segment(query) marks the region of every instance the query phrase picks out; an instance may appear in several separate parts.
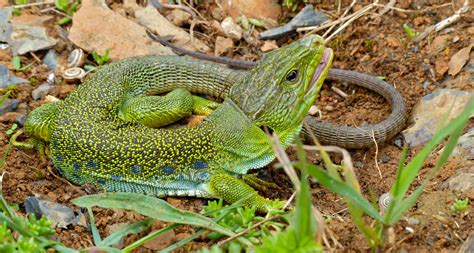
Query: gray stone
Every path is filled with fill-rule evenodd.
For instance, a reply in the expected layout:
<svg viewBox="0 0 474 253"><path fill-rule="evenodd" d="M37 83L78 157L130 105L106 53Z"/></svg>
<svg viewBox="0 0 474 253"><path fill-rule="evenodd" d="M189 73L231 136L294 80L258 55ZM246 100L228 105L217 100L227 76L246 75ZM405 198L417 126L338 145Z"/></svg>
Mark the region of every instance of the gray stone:
<svg viewBox="0 0 474 253"><path fill-rule="evenodd" d="M4 39L4 34L8 27L9 26L10 26L9 22L13 8L9 7L5 8L0 8L0 41L6 42L5 37Z"/></svg>
<svg viewBox="0 0 474 253"><path fill-rule="evenodd" d="M6 99L0 106L0 115L2 115L6 113L14 111L18 106L20 102L20 100L16 99Z"/></svg>
<svg viewBox="0 0 474 253"><path fill-rule="evenodd" d="M411 127L403 131L402 134L409 147L414 147L425 143L430 140L437 130L445 124L460 114L468 104L469 100L474 94L473 92L469 92L447 89L440 89L422 98L413 109L410 121L415 123Z"/></svg>
<svg viewBox="0 0 474 253"><path fill-rule="evenodd" d="M47 95L54 91L54 87L49 84L48 82L44 82L34 90L32 92L32 97L34 100L38 100L43 98Z"/></svg>
<svg viewBox="0 0 474 253"><path fill-rule="evenodd" d="M15 123L16 123L21 126L24 126L25 120L26 122L27 114L19 114L21 115L17 115L15 118Z"/></svg>
<svg viewBox="0 0 474 253"><path fill-rule="evenodd" d="M454 150L453 151L452 156L456 156L463 159L464 160L474 160L474 127L468 130L466 134L462 135L459 139L457 144Z"/></svg>
<svg viewBox="0 0 474 253"><path fill-rule="evenodd" d="M455 175L448 179L448 186L451 190L459 192L465 195L470 198L474 198L474 168L470 168L470 169L462 171L462 170ZM470 165L474 166L474 163Z"/></svg>
<svg viewBox="0 0 474 253"><path fill-rule="evenodd" d="M286 24L282 26L272 29L263 32L259 34L259 38L263 40L273 39L277 39L283 37L296 33L296 29L302 27L319 25L328 19L325 13L315 11L313 5L306 5L293 19Z"/></svg>
<svg viewBox="0 0 474 253"><path fill-rule="evenodd" d="M23 24L18 24L14 23L8 27L4 35L6 42L11 46L13 55L22 55L29 52L33 52L41 50L50 48L56 45L57 41L49 37L46 32L46 28L42 27L34 26Z"/></svg>
<svg viewBox="0 0 474 253"><path fill-rule="evenodd" d="M50 201L42 200L36 197L27 197L24 204L27 213L32 213L36 215L34 216L41 217L43 214L47 219L52 221L54 227L60 227L65 228L71 224L76 224L75 219L76 221L76 216L71 208L60 204L56 203Z"/></svg>
<svg viewBox="0 0 474 253"><path fill-rule="evenodd" d="M474 251L474 232L471 232L471 233L467 239L465 241L458 252L459 253L473 253Z"/></svg>
<svg viewBox="0 0 474 253"><path fill-rule="evenodd" d="M30 83L26 80L21 78L16 77L15 75L10 72L6 66L0 64L0 88L4 88L10 85L13 85L25 83Z"/></svg>
<svg viewBox="0 0 474 253"><path fill-rule="evenodd" d="M57 55L54 49L50 49L46 54L43 59L43 62L46 66L47 64L48 69L53 70L57 68L58 67L57 56Z"/></svg>

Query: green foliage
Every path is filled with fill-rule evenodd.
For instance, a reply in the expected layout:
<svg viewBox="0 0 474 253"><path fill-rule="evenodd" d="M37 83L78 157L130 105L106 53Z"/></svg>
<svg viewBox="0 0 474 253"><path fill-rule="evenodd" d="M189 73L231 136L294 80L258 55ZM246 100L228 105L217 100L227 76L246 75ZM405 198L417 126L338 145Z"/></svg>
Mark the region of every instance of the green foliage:
<svg viewBox="0 0 474 253"><path fill-rule="evenodd" d="M459 116L452 120L445 126L440 128L434 135L431 140L424 147L410 162L405 165L407 147L403 150L400 161L396 179L390 192L392 199L388 208L384 215L380 215L377 211L375 205L368 202L360 192L360 188L351 165L343 164L342 178L338 173L328 156L323 149L320 149L321 155L325 163L327 170L323 170L320 166L305 164L300 162L294 166L306 171L323 185L332 191L341 196L347 201L349 211L355 224L359 230L365 237L371 247L375 250L382 245L386 229L398 222L402 215L412 207L423 191L428 183L437 173L448 159L469 119L470 115L474 114L474 97L469 102L466 108ZM447 136L449 138L436 164L427 177L417 189L411 194L407 193L409 188L417 177L424 163L428 158L431 153ZM363 216L365 213L375 219L375 225L369 225ZM463 203L459 204L462 209Z"/></svg>
<svg viewBox="0 0 474 253"><path fill-rule="evenodd" d="M67 16L59 20L58 23L60 25L65 25L71 22L72 20L72 15L76 12L79 5L79 2L74 1L73 3L69 4L69 1L67 0L55 0L55 6L57 10L64 12Z"/></svg>
<svg viewBox="0 0 474 253"><path fill-rule="evenodd" d="M8 135L12 135L14 132L18 127L19 126L15 123L14 123L11 128L6 131L5 133Z"/></svg>
<svg viewBox="0 0 474 253"><path fill-rule="evenodd" d="M455 200L451 207L451 210L455 212L463 212L467 210L468 210L469 204L469 199L467 198L465 199L455 199Z"/></svg>
<svg viewBox="0 0 474 253"><path fill-rule="evenodd" d="M110 60L108 56L109 54L109 48L107 48L104 53L103 55L98 54L95 50L92 54L93 60L100 66L106 63Z"/></svg>
<svg viewBox="0 0 474 253"><path fill-rule="evenodd" d="M298 4L303 3L307 3L307 0L283 0L282 6L287 7L287 8L293 10L291 11L295 11L298 5Z"/></svg>
<svg viewBox="0 0 474 253"><path fill-rule="evenodd" d="M414 31L408 24L403 24L403 26L402 26L404 31L410 39L416 37L419 33Z"/></svg>
<svg viewBox="0 0 474 253"><path fill-rule="evenodd" d="M21 61L20 56L14 56L11 61L11 62L13 66L16 71L20 71L21 67Z"/></svg>

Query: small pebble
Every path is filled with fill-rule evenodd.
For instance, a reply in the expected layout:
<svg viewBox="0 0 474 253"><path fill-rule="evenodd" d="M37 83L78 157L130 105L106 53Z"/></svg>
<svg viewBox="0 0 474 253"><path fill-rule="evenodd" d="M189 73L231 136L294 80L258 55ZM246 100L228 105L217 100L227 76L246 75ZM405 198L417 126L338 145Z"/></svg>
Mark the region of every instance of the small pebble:
<svg viewBox="0 0 474 253"><path fill-rule="evenodd" d="M364 168L363 167L363 163L360 161L355 161L354 163L354 167L358 169Z"/></svg>
<svg viewBox="0 0 474 253"><path fill-rule="evenodd" d="M235 23L231 17L227 17L222 21L221 26L223 30L227 37L236 40L240 40L242 37L242 28Z"/></svg>
<svg viewBox="0 0 474 253"><path fill-rule="evenodd" d="M319 113L320 113L320 110L316 107L318 106L312 105L309 110L308 113L309 115L314 116Z"/></svg>
<svg viewBox="0 0 474 253"><path fill-rule="evenodd" d="M20 100L16 99L6 99L0 106L0 115L2 115L6 113L14 111L16 109L20 102Z"/></svg>
<svg viewBox="0 0 474 253"><path fill-rule="evenodd" d="M409 227L405 227L405 230L410 233L414 233L415 231L413 228Z"/></svg>
<svg viewBox="0 0 474 253"><path fill-rule="evenodd" d="M413 217L409 217L407 220L408 224L413 225L417 225L421 222L419 220Z"/></svg>
<svg viewBox="0 0 474 253"><path fill-rule="evenodd" d="M50 93L54 91L54 87L49 84L48 82L44 82L34 90L32 92L32 97L34 100L38 100L43 98Z"/></svg>
<svg viewBox="0 0 474 253"><path fill-rule="evenodd" d="M384 154L385 155L382 155L381 159L383 163L386 163L390 161L390 157L388 155Z"/></svg>
<svg viewBox="0 0 474 253"><path fill-rule="evenodd" d="M15 119L15 123L16 123L21 126L23 126L26 120L27 116L27 114L20 114L16 116Z"/></svg>
<svg viewBox="0 0 474 253"><path fill-rule="evenodd" d="M324 107L324 110L330 112L335 110L335 108L333 106L329 105L328 105Z"/></svg>

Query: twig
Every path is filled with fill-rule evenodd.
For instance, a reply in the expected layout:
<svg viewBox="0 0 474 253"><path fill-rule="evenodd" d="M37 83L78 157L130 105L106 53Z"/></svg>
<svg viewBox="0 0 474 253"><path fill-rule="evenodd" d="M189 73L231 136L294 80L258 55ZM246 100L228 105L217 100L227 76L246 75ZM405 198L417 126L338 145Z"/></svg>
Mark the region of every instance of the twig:
<svg viewBox="0 0 474 253"><path fill-rule="evenodd" d="M300 191L300 182L298 177L296 173L291 164L291 162L288 157L279 140L278 136L274 133L273 134L273 138L272 145L275 152L275 154L277 158L283 167L284 170L289 177L292 182L294 186L296 191Z"/></svg>
<svg viewBox="0 0 474 253"><path fill-rule="evenodd" d="M347 98L348 96L348 94L347 94L341 90L337 87L333 85L331 86L331 90L332 90L340 96L344 98Z"/></svg>
<svg viewBox="0 0 474 253"><path fill-rule="evenodd" d="M66 13L59 11L56 9L54 8L56 7L50 7L45 9L44 9L40 11L42 13L50 11L54 12L65 17L72 18L72 16L66 14Z"/></svg>
<svg viewBox="0 0 474 253"><path fill-rule="evenodd" d="M421 10L408 10L396 7L383 5L381 4L375 4L375 6L380 7L387 7L388 9L397 11L407 13L422 13L437 9L442 8L453 4L451 3L446 3L441 5L429 7Z"/></svg>
<svg viewBox="0 0 474 253"><path fill-rule="evenodd" d="M380 11L378 15L381 16L388 12L392 8L395 6L396 2L396 0L390 0L388 4L382 7L385 7Z"/></svg>
<svg viewBox="0 0 474 253"><path fill-rule="evenodd" d="M355 15L350 19L346 22L345 22L334 32L327 38L324 40L327 42L331 40L334 36L344 29L350 24L357 19L368 12L370 10L376 6L374 4L378 3L378 0L376 0L375 3L369 5L356 12L357 14Z"/></svg>
<svg viewBox="0 0 474 253"><path fill-rule="evenodd" d="M378 164L378 146L377 142L375 138L374 130L372 128L371 135L371 136L375 145L375 155L374 159L375 161L375 165L378 171L379 175L381 179L383 178L382 175L381 170Z"/></svg>
<svg viewBox="0 0 474 253"><path fill-rule="evenodd" d="M36 6L47 5L54 4L54 2L38 2L36 3L30 3L18 5L14 5L13 8L20 9L30 7Z"/></svg>
<svg viewBox="0 0 474 253"><path fill-rule="evenodd" d="M465 0L463 6L459 9L451 16L441 21L434 25L430 26L429 27L425 29L425 31L418 35L413 41L418 42L422 40L427 37L430 33L434 31L437 32L452 24L456 22L461 18L461 14L466 13L469 9L469 0Z"/></svg>
<svg viewBox="0 0 474 253"><path fill-rule="evenodd" d="M338 20L343 19L352 8L355 4L357 1L358 0L353 0L351 4L350 5L338 19ZM337 25L335 24L329 28L323 35L323 37L326 37L329 32Z"/></svg>
<svg viewBox="0 0 474 253"><path fill-rule="evenodd" d="M177 9L182 10L191 14L192 17L195 18L197 17L196 13L189 7L184 5L179 4L175 4L161 3L161 4L164 8L171 9Z"/></svg>
<svg viewBox="0 0 474 253"><path fill-rule="evenodd" d="M250 227L249 227L238 233L233 236L229 237L224 240L220 241L217 245L219 247L220 247L226 243L239 237L256 228L269 221L273 220L282 216L281 214L276 214L278 215L275 215L265 219L264 220L257 223Z"/></svg>

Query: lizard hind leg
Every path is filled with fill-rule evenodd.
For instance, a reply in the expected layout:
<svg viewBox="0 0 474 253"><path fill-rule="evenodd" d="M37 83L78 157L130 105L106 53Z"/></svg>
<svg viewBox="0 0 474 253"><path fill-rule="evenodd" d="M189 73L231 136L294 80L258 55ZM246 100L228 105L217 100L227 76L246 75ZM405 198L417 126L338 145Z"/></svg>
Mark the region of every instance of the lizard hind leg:
<svg viewBox="0 0 474 253"><path fill-rule="evenodd" d="M243 205L249 207L256 207L257 211L262 212L267 212L272 210L281 208L283 206L283 202L268 199L261 196L253 188L248 185L243 181L232 176L227 174L216 174L211 177L210 185L210 189L213 194L227 202L232 203L245 198Z"/></svg>

